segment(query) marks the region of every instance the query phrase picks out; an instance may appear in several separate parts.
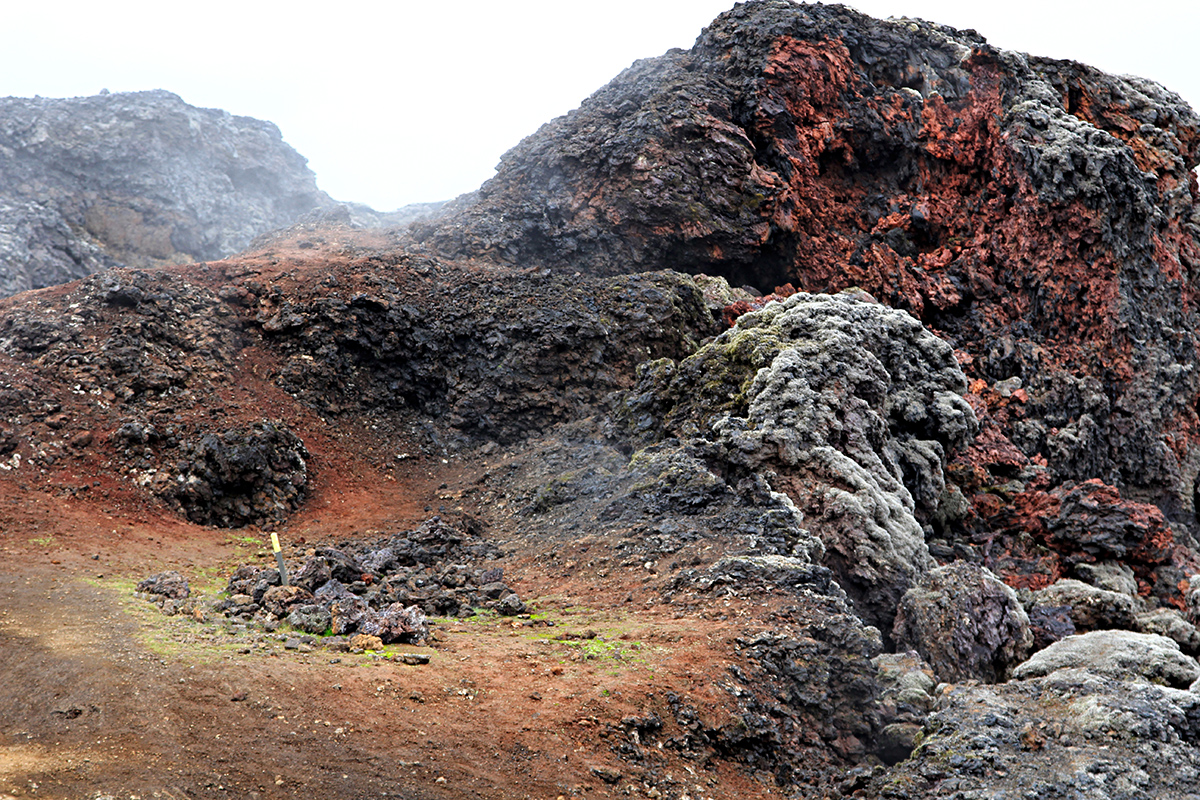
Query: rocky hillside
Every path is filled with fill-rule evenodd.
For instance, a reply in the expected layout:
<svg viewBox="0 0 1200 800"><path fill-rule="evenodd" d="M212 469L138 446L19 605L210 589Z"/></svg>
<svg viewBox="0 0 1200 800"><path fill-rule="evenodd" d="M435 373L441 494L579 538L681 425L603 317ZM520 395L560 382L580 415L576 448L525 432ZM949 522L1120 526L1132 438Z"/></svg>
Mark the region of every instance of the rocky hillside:
<svg viewBox="0 0 1200 800"><path fill-rule="evenodd" d="M924 22L872 20L845 8L767 2L742 4L707 28L693 48L638 62L573 112L548 124L505 156L497 176L483 186L474 205L416 229L414 239L433 252L600 275L662 269L721 275L761 293L786 283L810 293L862 288L887 305L907 311L956 349L982 435L953 466L953 487L970 501L964 523L1000 570L1020 584L1037 586L1069 573L1082 544L1050 533L1064 498L1053 486L1099 479L1129 501L1154 505L1161 547L1136 569L1166 597L1184 576L1167 565L1170 536L1192 548L1200 457L1195 278L1200 262L1195 166L1200 158L1200 118L1177 96L1151 81L1106 75L1085 66L997 50L976 36ZM939 533L941 520L927 507L921 521ZM1106 506L1118 493L1091 492L1092 500ZM1116 515L1147 513L1122 506Z"/></svg>
<svg viewBox="0 0 1200 800"><path fill-rule="evenodd" d="M291 224L304 213L334 204L318 187L304 159L284 142L274 124L189 105L167 91L147 91L65 99L0 97L0 296L61 283L113 266L147 267L225 257L245 248L255 236Z"/></svg>
<svg viewBox="0 0 1200 800"><path fill-rule="evenodd" d="M846 8L763 0L738 5L706 28L693 48L637 63L569 115L551 122L507 154L495 178L433 219L384 234L313 218L230 260L158 269L116 270L0 304L0 484L15 502L46 492L103 512L322 539L289 551L290 588L270 563L241 565L216 603L168 606L231 624L421 641L425 616L518 615L570 593L607 612L636 606L666 643L681 630L704 631L711 649L645 689L627 688L625 716L589 716L574 752L609 761L570 790L694 798L702 790L675 776L706 774L706 796L1183 798L1200 796L1200 524L1196 518L1200 446L1196 273L1200 266L1200 117L1157 84L996 49L978 35L915 20L876 21ZM406 492L425 501L420 525L357 516L354 531L321 532L349 470L385 505ZM501 661L499 683L521 682L525 667ZM527 751L541 747L525 726L513 735Z"/></svg>

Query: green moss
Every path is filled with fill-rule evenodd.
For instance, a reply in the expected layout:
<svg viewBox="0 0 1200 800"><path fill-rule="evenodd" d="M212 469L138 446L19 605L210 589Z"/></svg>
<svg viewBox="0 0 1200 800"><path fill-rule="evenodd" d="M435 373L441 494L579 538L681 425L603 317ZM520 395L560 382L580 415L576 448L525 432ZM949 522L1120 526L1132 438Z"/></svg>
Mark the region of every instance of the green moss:
<svg viewBox="0 0 1200 800"><path fill-rule="evenodd" d="M785 347L777 328L766 326L746 327L736 326L680 363L667 394L674 402L674 408L666 414L664 428L690 434L689 428L705 429L718 416L729 413L745 417L750 401L749 392L759 371L770 364Z"/></svg>
<svg viewBox="0 0 1200 800"><path fill-rule="evenodd" d="M575 500L576 492L574 486L578 473L573 471L569 471L556 476L539 488L530 505L530 510L536 513L544 513L557 506Z"/></svg>
<svg viewBox="0 0 1200 800"><path fill-rule="evenodd" d="M644 662L645 659L636 655L645 647L641 642L609 641L598 637L594 639L572 640L565 640L561 643L576 651L581 660L609 661L613 660L634 663Z"/></svg>

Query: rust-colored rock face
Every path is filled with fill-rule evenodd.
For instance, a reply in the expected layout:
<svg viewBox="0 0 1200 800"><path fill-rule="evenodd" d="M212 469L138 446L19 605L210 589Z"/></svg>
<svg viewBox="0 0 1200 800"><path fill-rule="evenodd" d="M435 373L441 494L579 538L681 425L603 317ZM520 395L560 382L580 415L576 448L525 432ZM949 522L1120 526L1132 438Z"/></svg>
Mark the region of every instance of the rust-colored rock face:
<svg viewBox="0 0 1200 800"><path fill-rule="evenodd" d="M737 6L706 29L693 48L637 63L573 112L550 123L509 153L473 204L411 233L417 242L442 253L603 274L667 268L721 275L765 292L789 282L802 292L835 292L854 285L911 314L956 346L983 424L980 441L957 462L960 490L974 501L965 522L982 553L1001 517L1021 518L1032 495L1070 481L1100 480L1112 487L1115 509L1127 501L1155 504L1165 517L1147 536L1189 540L1196 527L1196 477L1200 467L1195 273L1200 265L1195 167L1200 153L1200 118L1175 95L1148 81L1107 75L1085 66L997 50L977 35L915 20L878 21L839 6L801 6L772 0ZM1050 541L1025 567L1052 580L1065 566Z"/></svg>

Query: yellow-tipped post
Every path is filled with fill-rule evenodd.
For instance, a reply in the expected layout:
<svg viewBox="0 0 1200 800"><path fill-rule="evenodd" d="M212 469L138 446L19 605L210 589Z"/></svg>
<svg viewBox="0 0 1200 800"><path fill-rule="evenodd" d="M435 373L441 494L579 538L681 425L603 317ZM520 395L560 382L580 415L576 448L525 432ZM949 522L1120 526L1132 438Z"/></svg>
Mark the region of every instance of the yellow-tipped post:
<svg viewBox="0 0 1200 800"><path fill-rule="evenodd" d="M271 532L271 541L273 550L277 563L282 585L285 586L289 585L285 566L277 533Z"/></svg>

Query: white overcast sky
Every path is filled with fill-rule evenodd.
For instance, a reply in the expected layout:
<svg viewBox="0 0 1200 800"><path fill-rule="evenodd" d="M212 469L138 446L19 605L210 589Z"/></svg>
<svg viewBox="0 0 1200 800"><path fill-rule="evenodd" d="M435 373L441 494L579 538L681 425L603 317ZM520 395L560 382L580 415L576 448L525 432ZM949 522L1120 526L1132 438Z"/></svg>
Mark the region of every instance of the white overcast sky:
<svg viewBox="0 0 1200 800"><path fill-rule="evenodd" d="M446 199L475 188L492 174L500 155L544 122L571 109L634 60L692 44L701 29L733 0L454 0L364 0L336 3L208 0L194 4L139 0L41 0L8 4L0 16L0 96L73 96L161 88L173 91L192 104L270 120L280 126L285 140L308 158L320 186L337 199L364 202L384 211L412 202ZM1111 72L1138 74L1158 81L1200 106L1199 2L1078 2L1014 0L984 3L942 0L861 0L849 4L876 17L913 16L978 31L996 46L1089 63Z"/></svg>

